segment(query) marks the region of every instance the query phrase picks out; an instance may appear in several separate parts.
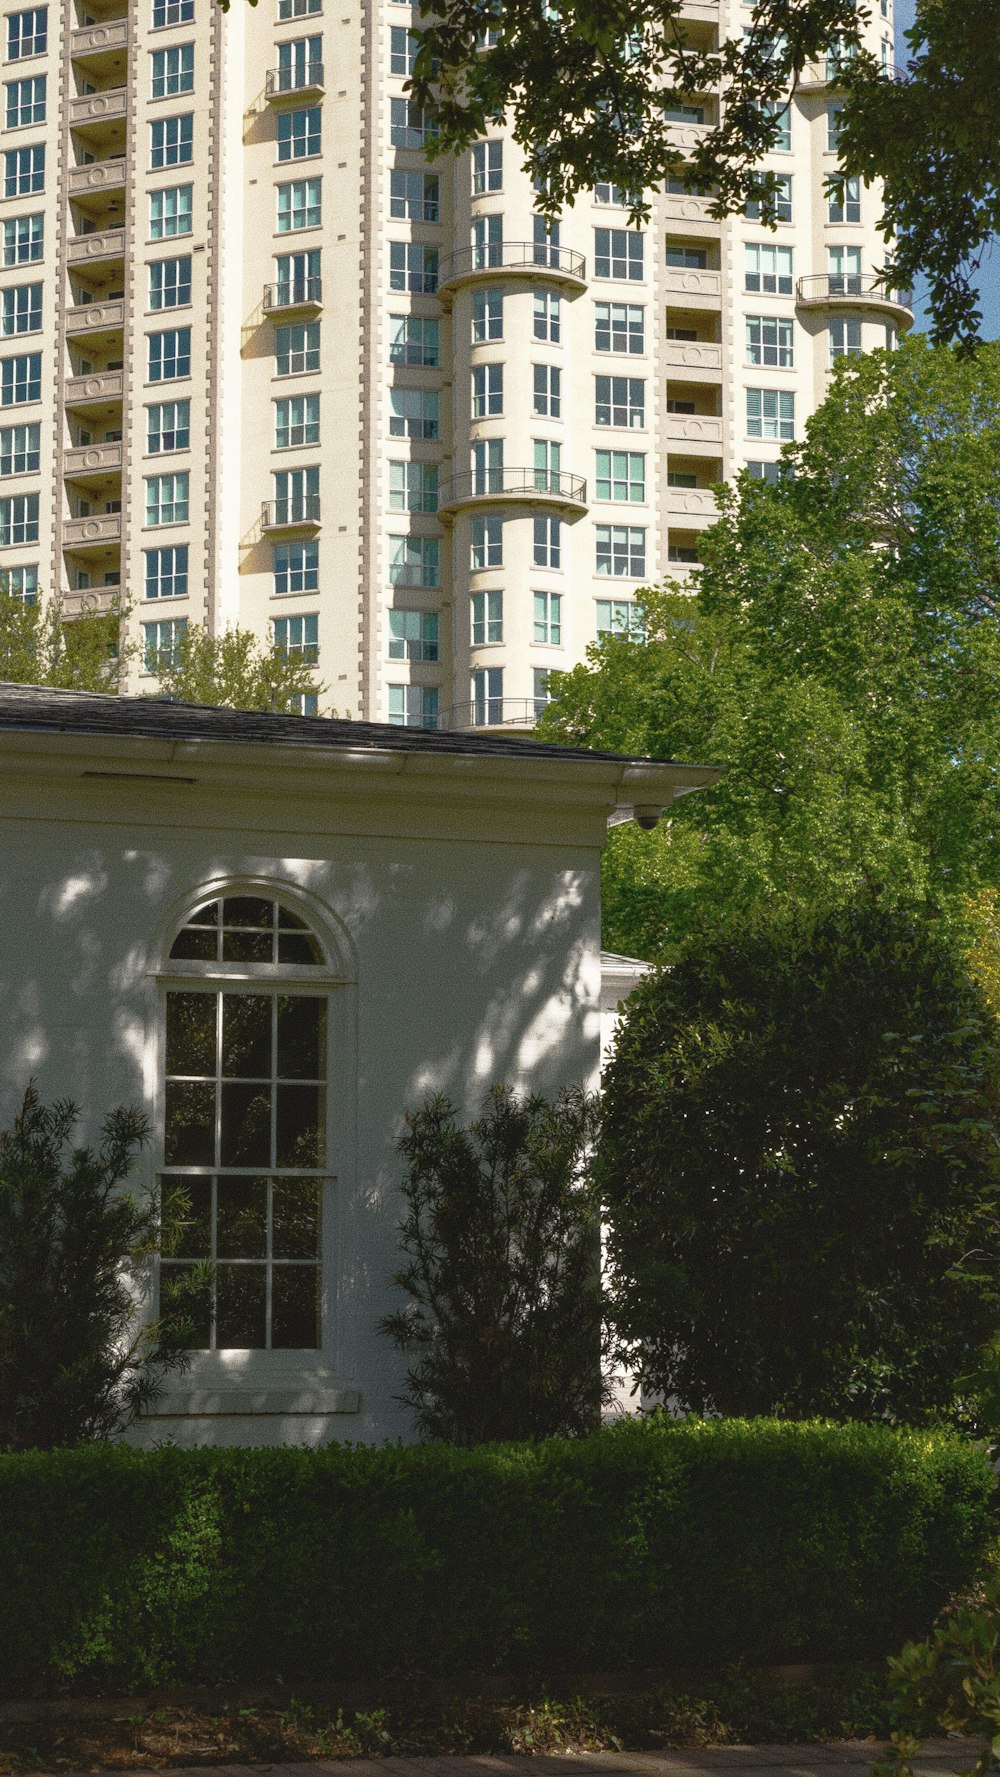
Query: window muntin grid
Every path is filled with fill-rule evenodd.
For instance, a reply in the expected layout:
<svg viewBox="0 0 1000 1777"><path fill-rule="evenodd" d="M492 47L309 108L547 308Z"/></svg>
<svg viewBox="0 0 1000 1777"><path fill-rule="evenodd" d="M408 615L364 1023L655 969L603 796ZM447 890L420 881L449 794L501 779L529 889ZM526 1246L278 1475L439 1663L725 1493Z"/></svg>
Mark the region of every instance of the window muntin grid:
<svg viewBox="0 0 1000 1777"><path fill-rule="evenodd" d="M503 594L501 590L489 590L472 594L470 604L471 642L473 646L503 643Z"/></svg>
<svg viewBox="0 0 1000 1777"><path fill-rule="evenodd" d="M437 465L403 460L390 460L389 465L389 510L425 512L433 513L437 511L439 471Z"/></svg>
<svg viewBox="0 0 1000 1777"><path fill-rule="evenodd" d="M154 119L150 126L150 170L157 170L190 163L193 157L193 112L179 115Z"/></svg>
<svg viewBox="0 0 1000 1777"><path fill-rule="evenodd" d="M596 530L596 574L600 576L643 578L646 573L646 533L643 527L597 525Z"/></svg>
<svg viewBox="0 0 1000 1777"><path fill-rule="evenodd" d="M440 323L439 319L409 315L389 315L390 341L389 360L392 365L411 365L436 368L440 363Z"/></svg>
<svg viewBox="0 0 1000 1777"><path fill-rule="evenodd" d="M190 401L184 400L152 404L146 408L147 422L146 448L148 453L157 454L190 448Z"/></svg>
<svg viewBox="0 0 1000 1777"><path fill-rule="evenodd" d="M7 15L6 60L12 61L46 53L47 46L47 26L48 8L45 6L21 10Z"/></svg>
<svg viewBox="0 0 1000 1777"><path fill-rule="evenodd" d="M276 596L297 595L319 591L319 546L315 540L275 545L273 559L273 589Z"/></svg>
<svg viewBox="0 0 1000 1777"><path fill-rule="evenodd" d="M746 351L748 365L775 368L794 368L794 324L790 318L762 316L747 316L746 321Z"/></svg>
<svg viewBox="0 0 1000 1777"><path fill-rule="evenodd" d="M151 96L155 99L174 96L194 90L194 43L189 43L155 50L151 55Z"/></svg>
<svg viewBox="0 0 1000 1777"><path fill-rule="evenodd" d="M599 375L595 377L595 425L626 428L643 428L645 424L645 379Z"/></svg>
<svg viewBox="0 0 1000 1777"><path fill-rule="evenodd" d="M320 367L320 323L315 321L278 326L275 331L275 349L276 375L281 376L317 372Z"/></svg>
<svg viewBox="0 0 1000 1777"><path fill-rule="evenodd" d="M38 214L8 219L3 224L3 238L2 261L4 267L37 262L43 258L44 246L44 214Z"/></svg>
<svg viewBox="0 0 1000 1777"><path fill-rule="evenodd" d="M37 472L40 466L40 439L41 427L39 422L0 428L0 477Z"/></svg>
<svg viewBox="0 0 1000 1777"><path fill-rule="evenodd" d="M39 282L6 288L2 293L2 305L0 309L0 332L4 336L28 334L40 331L42 326L42 305L43 285Z"/></svg>
<svg viewBox="0 0 1000 1777"><path fill-rule="evenodd" d="M388 659L393 660L408 660L412 662L436 663L439 658L439 614L432 612L397 607L389 611Z"/></svg>
<svg viewBox="0 0 1000 1777"><path fill-rule="evenodd" d="M188 589L188 544L180 544L161 547L145 551L144 595L146 600L187 595Z"/></svg>

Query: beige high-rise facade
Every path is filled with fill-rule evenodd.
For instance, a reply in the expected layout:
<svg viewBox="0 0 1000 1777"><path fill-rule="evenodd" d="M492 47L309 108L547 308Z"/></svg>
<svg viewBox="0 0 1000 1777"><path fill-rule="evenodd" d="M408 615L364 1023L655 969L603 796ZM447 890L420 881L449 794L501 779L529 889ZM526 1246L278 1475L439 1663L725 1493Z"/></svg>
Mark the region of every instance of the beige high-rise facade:
<svg viewBox="0 0 1000 1777"><path fill-rule="evenodd" d="M776 230L750 217L713 222L705 200L678 190L657 194L648 226L632 230L618 189L603 185L547 231L515 144L500 131L458 159L427 161L428 121L405 96L417 10L397 0L239 0L225 16L211 0L67 0L4 12L0 313L0 565L16 591L60 595L68 612L99 608L121 587L138 642L132 688L156 689L150 666L190 622L218 632L237 622L315 661L320 710L378 720L457 727L532 722L551 670L573 666L601 632L636 629L636 590L668 572L684 577L715 514L712 486L747 464L764 476L823 396L836 357L893 343L912 315L879 285L878 193L849 185L831 200L824 183L835 165L836 67L812 69L785 114L783 143L767 162L783 181ZM686 0L688 30L702 41L743 32L753 14L737 0ZM684 147L713 121L709 95L677 109L673 128ZM869 46L891 61L892 0L875 0Z"/></svg>

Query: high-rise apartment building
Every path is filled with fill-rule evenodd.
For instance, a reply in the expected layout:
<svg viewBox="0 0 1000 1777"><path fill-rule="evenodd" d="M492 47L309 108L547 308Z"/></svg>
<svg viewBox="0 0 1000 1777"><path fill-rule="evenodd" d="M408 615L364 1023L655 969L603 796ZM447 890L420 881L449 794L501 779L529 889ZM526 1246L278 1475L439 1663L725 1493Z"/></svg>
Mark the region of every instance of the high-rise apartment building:
<svg viewBox="0 0 1000 1777"><path fill-rule="evenodd" d="M776 230L753 217L712 221L706 200L678 188L657 194L648 226L630 229L622 192L607 183L547 228L514 142L499 131L458 159L427 160L432 121L405 96L417 9L394 0L237 0L225 16L212 0L70 0L4 11L0 308L0 566L17 591L61 594L67 612L100 606L121 586L140 642L132 688L155 687L149 668L190 622L217 632L236 621L317 662L322 710L410 724L459 726L532 721L551 670L574 665L599 633L635 631L637 589L667 572L684 576L714 515L712 486L745 465L766 476L823 395L837 356L891 343L913 317L879 282L878 194L849 182L831 198L824 183L836 164L837 67L811 69L789 106L770 166L782 180ZM687 29L702 42L746 30L752 11L737 0L686 0ZM682 148L712 123L714 99L706 95L677 108L672 122ZM868 32L874 53L891 60L891 0L877 0Z"/></svg>

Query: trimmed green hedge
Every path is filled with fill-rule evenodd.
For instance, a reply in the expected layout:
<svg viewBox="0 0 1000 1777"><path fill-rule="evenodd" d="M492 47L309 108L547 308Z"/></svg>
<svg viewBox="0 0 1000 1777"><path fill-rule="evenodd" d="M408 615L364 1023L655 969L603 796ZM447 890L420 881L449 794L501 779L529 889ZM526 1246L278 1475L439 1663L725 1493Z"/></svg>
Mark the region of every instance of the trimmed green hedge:
<svg viewBox="0 0 1000 1777"><path fill-rule="evenodd" d="M113 1686L282 1675L286 1681L364 1676L414 1668L431 1672L656 1667L879 1656L927 1629L946 1597L968 1580L993 1528L996 1481L987 1461L969 1442L947 1433L819 1423L716 1422L623 1424L583 1440L461 1450L437 1446L134 1451L104 1446L0 1456L0 1681L9 1694L63 1679Z"/></svg>

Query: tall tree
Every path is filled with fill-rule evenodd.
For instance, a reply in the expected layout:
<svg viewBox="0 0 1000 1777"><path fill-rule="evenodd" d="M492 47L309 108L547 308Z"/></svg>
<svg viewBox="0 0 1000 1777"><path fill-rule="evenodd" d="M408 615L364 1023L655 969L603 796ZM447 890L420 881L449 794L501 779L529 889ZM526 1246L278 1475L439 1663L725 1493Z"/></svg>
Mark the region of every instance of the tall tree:
<svg viewBox="0 0 1000 1777"><path fill-rule="evenodd" d="M756 0L745 33L716 46L684 26L684 0L516 0L435 0L420 31L422 43L411 91L438 112L440 150L463 148L505 117L545 194L540 203L549 215L600 180L612 180L629 193L647 193L673 174L712 191L716 215L739 212L759 186L761 157L775 144L781 111L807 65L835 53L842 68L841 174L884 180L889 281L903 288L922 270L929 276L936 338L971 337L980 319L971 276L1000 219L1000 0L918 0L908 68L901 75L858 48L860 23L871 15L852 0ZM690 155L680 153L665 107L671 98L718 91L720 119ZM648 214L648 200L637 194L634 215Z"/></svg>
<svg viewBox="0 0 1000 1777"><path fill-rule="evenodd" d="M129 649L121 649L121 616L117 601L108 612L65 620L57 600L47 599L44 603L30 602L6 590L0 579L0 678L9 682L97 692L118 692L123 663Z"/></svg>
<svg viewBox="0 0 1000 1777"><path fill-rule="evenodd" d="M624 826L611 834L605 871L607 939L618 948L654 955L713 924L719 929L773 907L822 909L858 893L946 912L1000 877L1000 498L1000 347L985 346L969 361L915 339L894 354L876 353L843 367L801 444L787 449L788 474L773 485L747 479L720 494L721 519L703 538L704 565L694 597L672 588L647 593L648 645L605 639L585 665L553 680L556 697L540 727L571 742L723 765L724 775L711 792L681 801L653 835Z"/></svg>
<svg viewBox="0 0 1000 1777"><path fill-rule="evenodd" d="M190 625L171 651L162 653L154 662L162 694L178 701L278 713L299 713L305 696L321 693L324 688L313 680L315 654L295 654L259 643L253 632L238 626L215 638L200 626Z"/></svg>

